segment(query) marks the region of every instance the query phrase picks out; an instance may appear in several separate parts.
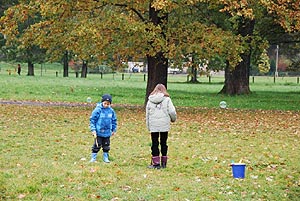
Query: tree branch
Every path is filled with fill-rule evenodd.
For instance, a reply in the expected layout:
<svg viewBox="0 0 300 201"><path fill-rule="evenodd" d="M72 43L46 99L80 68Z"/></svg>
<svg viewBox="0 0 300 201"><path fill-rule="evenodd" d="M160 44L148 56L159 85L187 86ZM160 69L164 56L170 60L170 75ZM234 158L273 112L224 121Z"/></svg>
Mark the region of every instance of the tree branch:
<svg viewBox="0 0 300 201"><path fill-rule="evenodd" d="M120 4L116 3L118 4L114 4L114 6L122 7L129 8L129 10L133 11L143 22L147 20L142 16L143 15L139 12L137 12L139 11L135 9L131 7L130 7L126 4Z"/></svg>

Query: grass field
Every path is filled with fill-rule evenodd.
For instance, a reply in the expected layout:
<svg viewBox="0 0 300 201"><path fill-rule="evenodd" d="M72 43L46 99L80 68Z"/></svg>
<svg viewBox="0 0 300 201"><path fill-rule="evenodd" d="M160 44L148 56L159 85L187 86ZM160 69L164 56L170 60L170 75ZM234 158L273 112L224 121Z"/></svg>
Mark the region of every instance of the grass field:
<svg viewBox="0 0 300 201"><path fill-rule="evenodd" d="M86 102L87 97L91 97L93 102L98 101L102 93L110 93L113 95L114 103L121 104L126 104L143 105L145 97L146 79L145 74L141 73L136 73L132 74L126 73L104 74L102 78L99 74L89 74L87 78L76 78L74 73L71 70L69 77L63 79L61 71L56 78L56 74L62 67L58 64L48 66L44 64L43 68L45 72L40 75L37 66L34 77L30 77L26 76L26 69L22 63L24 69L21 76L14 74L9 75L5 69L11 69L16 65L11 64L9 68L8 64L4 65L2 62L0 74L0 83L2 87L0 89L1 99L22 100L51 101L78 102ZM228 108L237 109L253 109L276 110L300 110L300 85L297 81L298 77L278 77L274 83L274 77L258 77L250 78L250 88L252 94L245 96L225 96L217 93L223 88L224 77L220 76L213 76L210 81L207 77L199 77L200 84L191 84L187 83L187 74L181 74L179 75L169 75L168 80L168 89L176 106L215 108L219 108L219 103L223 100L227 102Z"/></svg>
<svg viewBox="0 0 300 201"><path fill-rule="evenodd" d="M116 108L119 121L119 129L116 136L112 138L110 155L112 163L104 164L101 160L93 164L89 164L90 150L93 140L88 130L88 120L92 107L52 107L0 105L1 148L0 199L5 200L145 200L276 200L298 200L300 193L299 126L300 116L299 112L265 111L250 111L207 109L178 109L178 121L173 124L168 141L169 149L169 160L166 170L150 170L146 168L150 161L150 137L144 123L144 111L140 109L134 109ZM233 179L230 165L231 160L237 162L241 160L247 165L245 179Z"/></svg>
<svg viewBox="0 0 300 201"><path fill-rule="evenodd" d="M250 83L252 95L229 97L216 94L222 89L222 77L213 77L210 84L207 78L199 78L200 84L186 84L186 75L169 75L168 88L178 113L178 119L172 126L168 140L169 150L169 160L166 170L151 170L146 168L150 161L150 137L145 125L145 113L142 107L144 100L146 83L143 74L124 74L124 80L121 74L105 74L102 79L97 75L90 75L85 79L73 77L63 78L52 73L34 76L34 77L10 75L1 66L0 77L0 100L28 100L36 102L63 102L82 103L83 107L42 106L32 105L0 104L0 127L2 142L0 146L1 155L0 162L0 200L137 200L141 201L164 200L188 201L195 200L300 200L300 159L299 152L300 130L300 104L299 99L300 87L295 78L280 78L274 83L273 78L263 77L255 77L254 83ZM95 103L103 93L112 93L118 120L118 132L111 140L110 164L105 164L100 160L96 163L89 163L91 147L93 140L88 127L88 120ZM233 179L230 165L232 160L246 163L246 179ZM219 109L219 103L222 99L228 103L228 109ZM87 96L92 98L92 104L85 104Z"/></svg>

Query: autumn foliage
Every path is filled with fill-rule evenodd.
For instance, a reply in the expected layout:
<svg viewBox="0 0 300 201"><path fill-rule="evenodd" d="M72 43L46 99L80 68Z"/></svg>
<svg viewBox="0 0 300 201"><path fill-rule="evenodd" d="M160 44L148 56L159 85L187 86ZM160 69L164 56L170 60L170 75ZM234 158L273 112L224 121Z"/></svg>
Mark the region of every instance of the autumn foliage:
<svg viewBox="0 0 300 201"><path fill-rule="evenodd" d="M148 1L143 0L133 1L125 1L106 0L98 1L92 0L70 1L64 0L46 1L37 0L33 1L22 1L18 4L9 8L1 19L1 25L0 32L5 36L7 44L16 43L22 50L36 45L47 50L49 60L59 60L66 51L71 53L81 60L102 62L107 61L113 62L116 69L121 69L124 62L128 60L148 59L148 83L146 96L158 82L167 85L167 71L169 59L178 63L189 57L193 57L193 68L198 68L200 61L205 59L209 60L217 56L222 58L226 63L226 81L222 92L232 95L250 93L249 80L250 57L253 50L267 49L268 41L256 28L255 23L264 20L264 16L268 16L274 19L274 23L279 24L288 32L294 32L299 31L299 0L261 1L249 0L237 1L233 0L193 1L178 1L174 2L162 0Z"/></svg>

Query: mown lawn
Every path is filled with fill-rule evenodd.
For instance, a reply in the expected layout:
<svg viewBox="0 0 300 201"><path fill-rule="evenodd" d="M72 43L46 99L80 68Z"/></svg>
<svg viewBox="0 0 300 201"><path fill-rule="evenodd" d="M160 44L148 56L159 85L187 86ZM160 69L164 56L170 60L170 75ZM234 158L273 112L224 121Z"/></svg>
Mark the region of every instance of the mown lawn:
<svg viewBox="0 0 300 201"><path fill-rule="evenodd" d="M300 129L300 111L256 110L189 108L177 107L178 115L178 121L172 125L169 137L169 160L167 169L161 170L150 170L146 168L150 161L150 137L145 127L144 112L141 108L116 107L116 111L119 119L119 129L116 136L112 138L111 147L111 164L105 164L100 161L93 164L89 164L90 150L93 140L88 129L88 119L93 107L53 107L6 105L1 104L0 109L1 153L0 200L146 200L269 200L298 200L300 196L300 158L299 151ZM245 179L233 179L230 165L231 160L244 162L247 166Z"/></svg>
<svg viewBox="0 0 300 201"><path fill-rule="evenodd" d="M101 80L100 75L90 74L87 78L39 76L30 77L26 76L6 75L0 75L0 100L21 100L56 102L69 102L82 103L86 102L87 98L91 97L93 103L99 101L102 94L107 93L112 94L114 103L120 104L143 105L145 100L146 87L147 83L144 79L143 74L134 73L136 74L125 74L124 80L122 80L122 74L105 74ZM272 79L268 77L257 77L255 83L250 83L251 94L242 96L229 96L218 94L224 85L221 81L225 78L217 77L212 79L216 82L208 83L206 78L203 77L199 78L200 83L196 84L187 83L185 75L181 75L169 75L168 90L175 105L185 107L218 108L221 101L226 101L228 108L245 109L284 110L296 110L300 111L300 85L295 82L295 78L280 78L280 83L273 83Z"/></svg>
<svg viewBox="0 0 300 201"><path fill-rule="evenodd" d="M178 112L178 121L172 125L169 137L169 160L167 170L150 170L146 168L150 161L150 137L145 125L143 105L145 96L146 81L143 74L125 74L122 80L122 74L105 74L102 79L99 75L90 75L85 79L73 77L62 78L61 72L55 77L55 69L46 68L34 77L11 75L2 67L0 73L0 101L31 101L52 106L5 104L0 104L0 132L2 140L0 147L1 152L0 165L0 200L139 200L186 200L298 200L300 196L300 157L299 153L300 121L300 86L295 78L282 77L273 82L273 77L257 77L250 84L251 94L244 96L225 96L217 93L222 89L224 77L213 77L211 84L206 77L199 78L200 83L195 84L186 83L186 75L168 75L168 89ZM117 135L111 139L111 164L104 164L101 160L93 165L89 163L91 147L93 140L88 128L88 119L94 105L103 93L111 93L119 121L119 129ZM236 162L243 161L247 166L245 179L234 179L229 165L232 160ZM53 106L58 102L81 104L83 107L71 107ZM227 103L227 109L220 109L219 104L224 99ZM91 104L85 103L89 96L92 100Z"/></svg>

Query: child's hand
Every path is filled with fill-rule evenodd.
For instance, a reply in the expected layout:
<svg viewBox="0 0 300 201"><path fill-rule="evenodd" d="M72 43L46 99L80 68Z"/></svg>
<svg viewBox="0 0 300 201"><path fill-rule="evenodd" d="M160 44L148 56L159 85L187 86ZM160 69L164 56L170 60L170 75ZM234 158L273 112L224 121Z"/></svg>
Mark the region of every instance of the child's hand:
<svg viewBox="0 0 300 201"><path fill-rule="evenodd" d="M112 132L112 136L113 136L117 133L114 132Z"/></svg>
<svg viewBox="0 0 300 201"><path fill-rule="evenodd" d="M97 137L96 131L93 131L92 134L94 138L98 138Z"/></svg>

